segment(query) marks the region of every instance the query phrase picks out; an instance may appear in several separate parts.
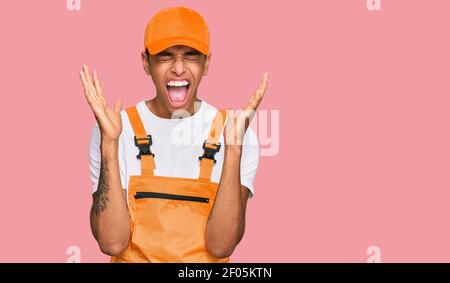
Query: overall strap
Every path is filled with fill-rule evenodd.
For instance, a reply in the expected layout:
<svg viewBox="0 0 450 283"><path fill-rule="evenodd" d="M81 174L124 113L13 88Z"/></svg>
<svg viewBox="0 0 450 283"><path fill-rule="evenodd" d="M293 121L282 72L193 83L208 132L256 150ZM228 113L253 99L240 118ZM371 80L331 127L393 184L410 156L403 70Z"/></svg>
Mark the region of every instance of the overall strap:
<svg viewBox="0 0 450 283"><path fill-rule="evenodd" d="M203 144L204 153L200 158L200 171L199 178L202 179L210 180L212 172L213 166L216 161L214 158L215 154L220 151L221 144L218 142L224 126L226 118L226 110L218 110L211 126L208 136L207 140Z"/></svg>
<svg viewBox="0 0 450 283"><path fill-rule="evenodd" d="M141 160L141 175L153 175L155 166L154 161L154 155L150 150L150 145L152 145L152 140L151 135L147 135L145 129L141 120L138 112L135 106L125 109L128 116L135 135L134 137L134 141L139 150L139 153L136 157Z"/></svg>

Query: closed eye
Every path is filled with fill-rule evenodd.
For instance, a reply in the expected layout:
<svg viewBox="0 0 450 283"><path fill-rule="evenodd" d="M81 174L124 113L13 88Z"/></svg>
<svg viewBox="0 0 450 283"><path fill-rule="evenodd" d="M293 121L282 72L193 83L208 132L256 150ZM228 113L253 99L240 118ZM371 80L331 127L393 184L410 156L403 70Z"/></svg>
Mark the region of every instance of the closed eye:
<svg viewBox="0 0 450 283"><path fill-rule="evenodd" d="M159 53L155 56L169 56L173 55L169 52L163 51Z"/></svg>
<svg viewBox="0 0 450 283"><path fill-rule="evenodd" d="M188 51L190 52L187 52L184 54L189 56L190 54L191 56L196 55L200 55L200 52L196 51Z"/></svg>

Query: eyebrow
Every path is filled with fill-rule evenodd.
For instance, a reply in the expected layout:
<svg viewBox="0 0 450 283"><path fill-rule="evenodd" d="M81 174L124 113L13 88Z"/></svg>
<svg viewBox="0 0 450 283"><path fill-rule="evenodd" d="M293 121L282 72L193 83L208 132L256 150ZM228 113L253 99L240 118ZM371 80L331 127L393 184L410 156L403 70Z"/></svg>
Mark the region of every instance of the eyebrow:
<svg viewBox="0 0 450 283"><path fill-rule="evenodd" d="M185 51L183 55L199 55L200 53L199 51L195 50L188 50L190 51ZM173 53L168 51L162 51L155 55L158 56L168 56L173 55Z"/></svg>

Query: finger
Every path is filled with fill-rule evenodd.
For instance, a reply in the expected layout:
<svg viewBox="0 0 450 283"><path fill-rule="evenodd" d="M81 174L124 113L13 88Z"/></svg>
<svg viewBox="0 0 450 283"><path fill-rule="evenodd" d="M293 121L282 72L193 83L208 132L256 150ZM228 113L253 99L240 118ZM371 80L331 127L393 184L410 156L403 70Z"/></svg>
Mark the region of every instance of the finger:
<svg viewBox="0 0 450 283"><path fill-rule="evenodd" d="M83 69L84 73L87 83L88 81L88 88L92 93L93 96L97 99L98 99L96 90L93 84L93 82L90 75L88 67L85 63L83 66Z"/></svg>
<svg viewBox="0 0 450 283"><path fill-rule="evenodd" d="M254 97L253 98L257 101L259 102L261 100L267 86L267 73L265 73L262 78L259 86L255 93Z"/></svg>
<svg viewBox="0 0 450 283"><path fill-rule="evenodd" d="M83 72L86 83L86 89L90 92L94 99L97 95L97 94L95 90L94 86L92 83L91 76L90 76L88 67L85 63L83 66Z"/></svg>
<svg viewBox="0 0 450 283"><path fill-rule="evenodd" d="M107 106L106 101L102 94L102 89L100 85L100 83L98 79L98 75L95 69L93 71L94 86L96 94L96 96L101 103L103 103L104 106Z"/></svg>
<svg viewBox="0 0 450 283"><path fill-rule="evenodd" d="M256 110L256 109L260 104L263 98L263 91L262 90L258 91L255 95L255 97L252 105L255 110Z"/></svg>
<svg viewBox="0 0 450 283"><path fill-rule="evenodd" d="M257 93L261 96L263 96L267 87L268 81L268 74L269 73L265 72L262 79L260 86L259 90L258 88L259 93Z"/></svg>
<svg viewBox="0 0 450 283"><path fill-rule="evenodd" d="M268 84L268 78L269 76L267 71L265 74L263 87L264 93L266 89Z"/></svg>
<svg viewBox="0 0 450 283"><path fill-rule="evenodd" d="M256 109L257 105L257 96L256 94L252 96L247 105L244 109L244 111L248 109Z"/></svg>
<svg viewBox="0 0 450 283"><path fill-rule="evenodd" d="M84 89L84 94L91 108L95 106L93 105L101 105L99 104L103 102L101 101L100 101L95 93L96 93L89 85L89 84L87 81L86 76L84 71L80 71L80 77L83 83Z"/></svg>
<svg viewBox="0 0 450 283"><path fill-rule="evenodd" d="M102 91L99 80L98 79L98 75L96 71L97 70L93 70L94 80L94 86L96 90L98 95L101 96L102 96Z"/></svg>
<svg viewBox="0 0 450 283"><path fill-rule="evenodd" d="M87 89L87 82L83 71L81 71L79 72L80 78L81 80L84 88L84 92L83 92L85 96L89 103L91 103L91 98L88 90Z"/></svg>
<svg viewBox="0 0 450 283"><path fill-rule="evenodd" d="M84 95L88 103L91 108L92 109L94 109L98 104L99 106L99 101L93 96L91 91L90 90L85 88L84 91ZM83 82L83 84L87 84L86 79L83 72L81 70L80 72L80 77Z"/></svg>
<svg viewBox="0 0 450 283"><path fill-rule="evenodd" d="M267 84L267 73L268 72L264 73L262 78L255 93L251 98L246 108L251 108L256 109L256 108L259 104L260 99L261 100L263 92L264 91Z"/></svg>
<svg viewBox="0 0 450 283"><path fill-rule="evenodd" d="M84 72L82 71L80 71L80 77L84 87L84 91L85 95L90 97L91 99L92 97L91 92L89 87L89 83L88 83Z"/></svg>
<svg viewBox="0 0 450 283"><path fill-rule="evenodd" d="M256 91L257 93L261 88L263 83L263 79L261 79L258 85L258 87Z"/></svg>
<svg viewBox="0 0 450 283"><path fill-rule="evenodd" d="M248 128L256 113L256 110L252 108L248 107L249 108L244 109L239 117L239 121L238 123L244 127L239 127L240 131L239 130L238 134L241 138L245 133L245 132Z"/></svg>
<svg viewBox="0 0 450 283"><path fill-rule="evenodd" d="M268 76L269 78L268 72L265 72L264 77L264 81L263 88L266 88L268 83Z"/></svg>
<svg viewBox="0 0 450 283"><path fill-rule="evenodd" d="M114 107L114 112L118 114L119 114L121 109L122 105L121 99L119 99L115 102Z"/></svg>
<svg viewBox="0 0 450 283"><path fill-rule="evenodd" d="M256 110L256 108L257 108L259 104L259 100L260 100L257 95L254 95L250 101L247 107L246 108L246 109L250 108Z"/></svg>
<svg viewBox="0 0 450 283"><path fill-rule="evenodd" d="M255 95L255 99L252 104L252 108L253 106L256 111L256 109L259 105L261 102L266 90L268 82L268 74L269 73L265 72L262 79L260 87L256 92Z"/></svg>
<svg viewBox="0 0 450 283"><path fill-rule="evenodd" d="M83 66L83 71L85 79L85 80L87 83L87 88L92 98L95 102L100 103L106 106L106 103L103 97L104 96L99 95L96 87L93 83L93 82L89 73L89 70L87 65L85 63Z"/></svg>
<svg viewBox="0 0 450 283"><path fill-rule="evenodd" d="M84 73L85 72L81 71L79 73L81 81L82 81L83 86L86 91L87 88L87 83L86 79L84 75Z"/></svg>
<svg viewBox="0 0 450 283"><path fill-rule="evenodd" d="M93 87L92 79L91 78L89 72L88 66L85 63L83 66L83 70L85 74L86 79L89 84L89 85Z"/></svg>

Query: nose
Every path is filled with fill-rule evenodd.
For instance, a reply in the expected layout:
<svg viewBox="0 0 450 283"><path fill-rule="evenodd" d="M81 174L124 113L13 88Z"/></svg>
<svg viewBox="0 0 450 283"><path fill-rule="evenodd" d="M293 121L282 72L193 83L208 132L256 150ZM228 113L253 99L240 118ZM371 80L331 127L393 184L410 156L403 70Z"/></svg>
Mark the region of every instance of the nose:
<svg viewBox="0 0 450 283"><path fill-rule="evenodd" d="M184 73L185 69L183 58L182 56L175 56L173 60L175 60L174 61L171 67L171 71L177 75L177 76L181 76Z"/></svg>

